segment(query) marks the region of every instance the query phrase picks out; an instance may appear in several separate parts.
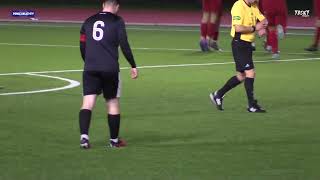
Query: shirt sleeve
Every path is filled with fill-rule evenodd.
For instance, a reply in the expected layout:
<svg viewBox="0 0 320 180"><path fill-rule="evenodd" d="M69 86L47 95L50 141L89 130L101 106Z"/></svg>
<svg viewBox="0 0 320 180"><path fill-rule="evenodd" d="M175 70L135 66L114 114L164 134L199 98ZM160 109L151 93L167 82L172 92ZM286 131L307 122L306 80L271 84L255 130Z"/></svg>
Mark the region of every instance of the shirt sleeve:
<svg viewBox="0 0 320 180"><path fill-rule="evenodd" d="M119 24L119 29L118 33L120 43L120 47L127 61L128 61L132 68L136 68L136 64L133 56L131 48L128 41L126 29L125 24L123 20L124 19L120 19Z"/></svg>
<svg viewBox="0 0 320 180"><path fill-rule="evenodd" d="M231 12L232 18L232 24L235 25L243 25L244 16L242 11L241 10L241 6L237 3L236 2L232 8Z"/></svg>
<svg viewBox="0 0 320 180"><path fill-rule="evenodd" d="M261 21L265 19L265 17L258 8L257 6L256 11L256 16L259 21Z"/></svg>

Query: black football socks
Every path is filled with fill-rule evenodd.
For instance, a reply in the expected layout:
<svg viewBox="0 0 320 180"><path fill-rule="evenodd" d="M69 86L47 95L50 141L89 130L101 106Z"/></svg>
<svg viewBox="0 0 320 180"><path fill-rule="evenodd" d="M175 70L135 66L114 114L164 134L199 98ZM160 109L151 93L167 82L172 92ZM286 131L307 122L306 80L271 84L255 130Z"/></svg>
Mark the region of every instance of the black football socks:
<svg viewBox="0 0 320 180"><path fill-rule="evenodd" d="M108 114L108 121L110 133L110 139L113 140L117 140L119 134L120 124L120 114L116 115L114 115Z"/></svg>
<svg viewBox="0 0 320 180"><path fill-rule="evenodd" d="M218 96L221 97L222 97L229 91L240 84L241 84L241 80L240 82L236 76L234 76L230 78L223 87L219 90L218 91Z"/></svg>
<svg viewBox="0 0 320 180"><path fill-rule="evenodd" d="M91 118L91 114L92 114L91 110L85 109L81 109L79 113L79 120L80 130L80 134L83 135L83 134L88 135L89 131L90 124Z"/></svg>
<svg viewBox="0 0 320 180"><path fill-rule="evenodd" d="M247 95L249 107L250 105L251 107L254 102L254 78L248 78L248 76L245 80L244 84Z"/></svg>

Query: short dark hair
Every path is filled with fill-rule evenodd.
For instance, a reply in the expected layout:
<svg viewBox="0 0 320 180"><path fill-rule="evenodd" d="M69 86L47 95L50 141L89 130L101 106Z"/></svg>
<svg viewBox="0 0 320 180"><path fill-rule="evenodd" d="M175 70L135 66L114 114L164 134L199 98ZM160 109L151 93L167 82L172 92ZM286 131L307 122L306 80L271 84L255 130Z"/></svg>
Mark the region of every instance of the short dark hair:
<svg viewBox="0 0 320 180"><path fill-rule="evenodd" d="M102 3L114 4L115 5L120 5L120 0L102 0Z"/></svg>

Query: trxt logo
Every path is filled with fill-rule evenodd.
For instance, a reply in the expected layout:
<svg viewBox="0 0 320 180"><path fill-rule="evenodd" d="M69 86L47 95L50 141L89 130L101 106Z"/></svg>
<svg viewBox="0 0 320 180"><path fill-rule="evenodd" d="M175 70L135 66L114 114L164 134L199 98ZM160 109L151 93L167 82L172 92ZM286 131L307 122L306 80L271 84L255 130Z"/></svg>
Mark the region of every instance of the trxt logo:
<svg viewBox="0 0 320 180"><path fill-rule="evenodd" d="M309 12L310 14L310 10L295 10L295 14L296 16L300 16L305 18L310 17Z"/></svg>

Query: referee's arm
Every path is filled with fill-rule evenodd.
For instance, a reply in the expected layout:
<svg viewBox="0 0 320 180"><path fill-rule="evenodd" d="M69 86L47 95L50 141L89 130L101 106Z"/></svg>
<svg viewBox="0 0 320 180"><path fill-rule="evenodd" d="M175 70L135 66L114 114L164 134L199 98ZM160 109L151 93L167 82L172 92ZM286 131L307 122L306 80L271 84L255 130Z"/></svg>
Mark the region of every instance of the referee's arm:
<svg viewBox="0 0 320 180"><path fill-rule="evenodd" d="M238 25L234 25L235 27L235 31L239 33L246 34L252 33L256 31L256 30L258 31L262 29L267 27L267 23L268 24L266 19L263 19L262 21L256 24L256 26L250 26Z"/></svg>
<svg viewBox="0 0 320 180"><path fill-rule="evenodd" d="M263 24L267 25L268 23L267 19L266 18L261 12L258 8L257 11L256 16L259 21Z"/></svg>
<svg viewBox="0 0 320 180"><path fill-rule="evenodd" d="M256 28L255 26L248 26L238 25L234 25L235 27L235 31L239 33L246 34L252 33L255 32Z"/></svg>

